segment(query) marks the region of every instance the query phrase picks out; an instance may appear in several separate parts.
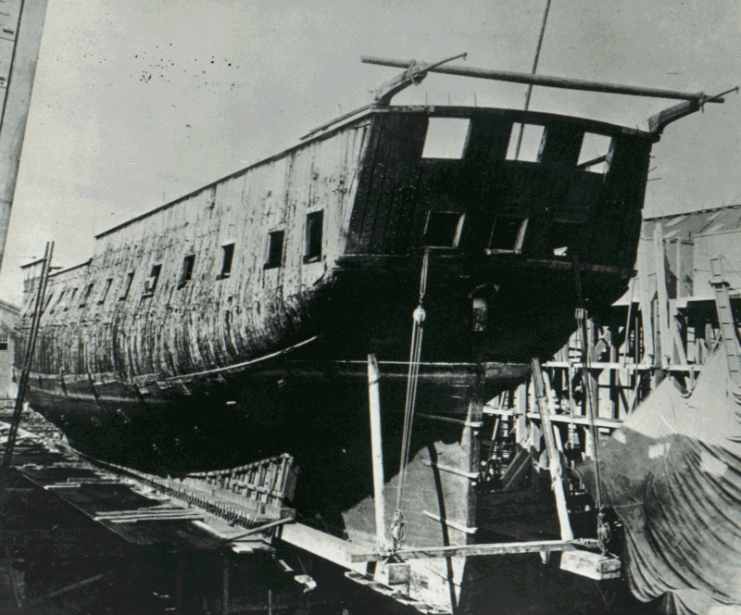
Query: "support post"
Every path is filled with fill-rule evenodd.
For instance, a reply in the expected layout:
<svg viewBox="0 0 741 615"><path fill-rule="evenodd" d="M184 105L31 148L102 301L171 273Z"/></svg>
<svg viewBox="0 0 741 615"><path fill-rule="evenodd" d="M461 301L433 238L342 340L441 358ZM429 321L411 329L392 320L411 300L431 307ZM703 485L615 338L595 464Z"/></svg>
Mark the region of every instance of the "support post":
<svg viewBox="0 0 741 615"><path fill-rule="evenodd" d="M54 246L54 242L46 244L44 259L35 301L35 307L24 356L24 360L10 428L7 438L5 451L0 469L0 503L4 497L7 477L11 464L18 431L20 425L24 402L27 389L40 322L44 306L46 289L51 268L51 262Z"/></svg>
<svg viewBox="0 0 741 615"><path fill-rule="evenodd" d="M228 615L229 611L229 587L230 565L230 554L227 550L223 555L222 584L222 602L221 615Z"/></svg>
<svg viewBox="0 0 741 615"><path fill-rule="evenodd" d="M573 540L573 533L571 528L565 496L560 459L556 446L547 400L545 398L545 388L540 363L537 358L533 358L531 362L534 390L543 430L549 461L549 468L552 480L552 485L555 496L562 540L566 541Z"/></svg>
<svg viewBox="0 0 741 615"><path fill-rule="evenodd" d="M385 500L384 489L385 481L383 463L383 457L379 384L380 374L375 354L368 354L368 372L369 404L371 439L372 462L374 493L375 515L377 546L381 551L386 551L388 547L385 526Z"/></svg>

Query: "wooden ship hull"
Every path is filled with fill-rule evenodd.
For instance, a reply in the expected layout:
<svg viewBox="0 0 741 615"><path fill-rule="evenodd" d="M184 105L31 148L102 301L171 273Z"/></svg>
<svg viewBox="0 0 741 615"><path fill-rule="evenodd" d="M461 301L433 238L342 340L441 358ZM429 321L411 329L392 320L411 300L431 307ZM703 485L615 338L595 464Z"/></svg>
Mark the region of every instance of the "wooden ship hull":
<svg viewBox="0 0 741 615"><path fill-rule="evenodd" d="M99 235L94 256L84 264L50 275L29 384L28 403L62 428L76 448L108 461L168 475L235 465L288 452L301 470L294 505L326 530L360 543L375 544L368 408L367 356L379 358L386 496L390 502L397 494L413 320L418 305L425 311L414 424L403 499L407 544L421 546L468 544L476 540L482 403L525 378L531 357L550 358L575 329L574 309L604 310L623 293L632 274L651 148L659 135L572 117L529 112L457 107L375 107L287 150ZM464 558L435 560L412 580L438 603L453 602L462 582ZM512 148L521 127L541 131L540 148L531 160L513 157ZM23 328L29 332L38 279L29 267ZM455 150L435 150L434 133L439 128L464 135ZM585 151L590 138L604 147L601 155Z"/></svg>

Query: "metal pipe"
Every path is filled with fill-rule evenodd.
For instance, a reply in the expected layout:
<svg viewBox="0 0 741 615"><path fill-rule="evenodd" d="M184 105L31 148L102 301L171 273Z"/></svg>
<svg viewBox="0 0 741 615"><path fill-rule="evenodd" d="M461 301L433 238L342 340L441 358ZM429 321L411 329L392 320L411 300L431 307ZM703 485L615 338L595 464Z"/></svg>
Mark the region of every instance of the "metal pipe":
<svg viewBox="0 0 741 615"><path fill-rule="evenodd" d="M456 66L440 66L427 69L431 72L525 84L565 89L640 96L680 100L687 100L700 103L709 102L723 102L722 99L706 100L703 92L694 93L671 90L595 82L525 73ZM412 60L400 60L367 56L361 56L361 62L366 63L399 68L408 68Z"/></svg>
<svg viewBox="0 0 741 615"><path fill-rule="evenodd" d="M536 74L547 22L551 3L551 0L547 0L542 21L540 32L533 64L531 71L532 76ZM515 156L515 160L519 160L520 151L524 134L524 126L520 125L518 140ZM530 105L533 87L533 84L529 84L526 95L524 110L528 111Z"/></svg>

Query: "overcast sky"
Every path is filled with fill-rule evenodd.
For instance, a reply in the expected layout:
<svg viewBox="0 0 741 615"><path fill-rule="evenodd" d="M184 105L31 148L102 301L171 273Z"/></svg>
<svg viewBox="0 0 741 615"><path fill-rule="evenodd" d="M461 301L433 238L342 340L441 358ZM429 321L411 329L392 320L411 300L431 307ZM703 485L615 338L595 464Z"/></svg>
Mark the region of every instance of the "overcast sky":
<svg viewBox="0 0 741 615"><path fill-rule="evenodd" d="M93 235L287 147L312 128L370 101L370 91L399 71L359 63L360 54L432 61L466 51L468 66L529 72L546 0L316 0L309 2L274 0L50 0L0 283L0 297L18 304L21 293L20 265L42 255L46 241L55 240L55 264L67 266L87 260L93 251ZM538 72L542 74L713 93L741 84L741 3L733 0L620 0L553 0ZM730 95L725 105L709 105L705 112L671 125L655 149L646 207L648 213L670 213L741 202L741 95ZM537 88L531 105L533 109L578 114L645 129L647 117L674 102ZM395 98L395 103L420 102L522 107L526 86L430 74L425 82Z"/></svg>

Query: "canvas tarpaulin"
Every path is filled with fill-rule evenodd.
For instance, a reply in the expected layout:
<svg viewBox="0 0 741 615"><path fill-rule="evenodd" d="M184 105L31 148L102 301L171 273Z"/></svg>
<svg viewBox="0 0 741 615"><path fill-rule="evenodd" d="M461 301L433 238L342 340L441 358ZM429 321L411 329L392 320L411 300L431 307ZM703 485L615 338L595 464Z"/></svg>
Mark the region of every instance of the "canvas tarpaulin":
<svg viewBox="0 0 741 615"><path fill-rule="evenodd" d="M633 594L645 602L666 594L669 609L681 614L741 613L741 392L729 377L725 355L717 353L704 367L692 394L684 397L668 378L626 420L623 426L600 444L598 452L603 502L614 509L624 525L624 561ZM595 496L594 461L589 459L576 470Z"/></svg>

